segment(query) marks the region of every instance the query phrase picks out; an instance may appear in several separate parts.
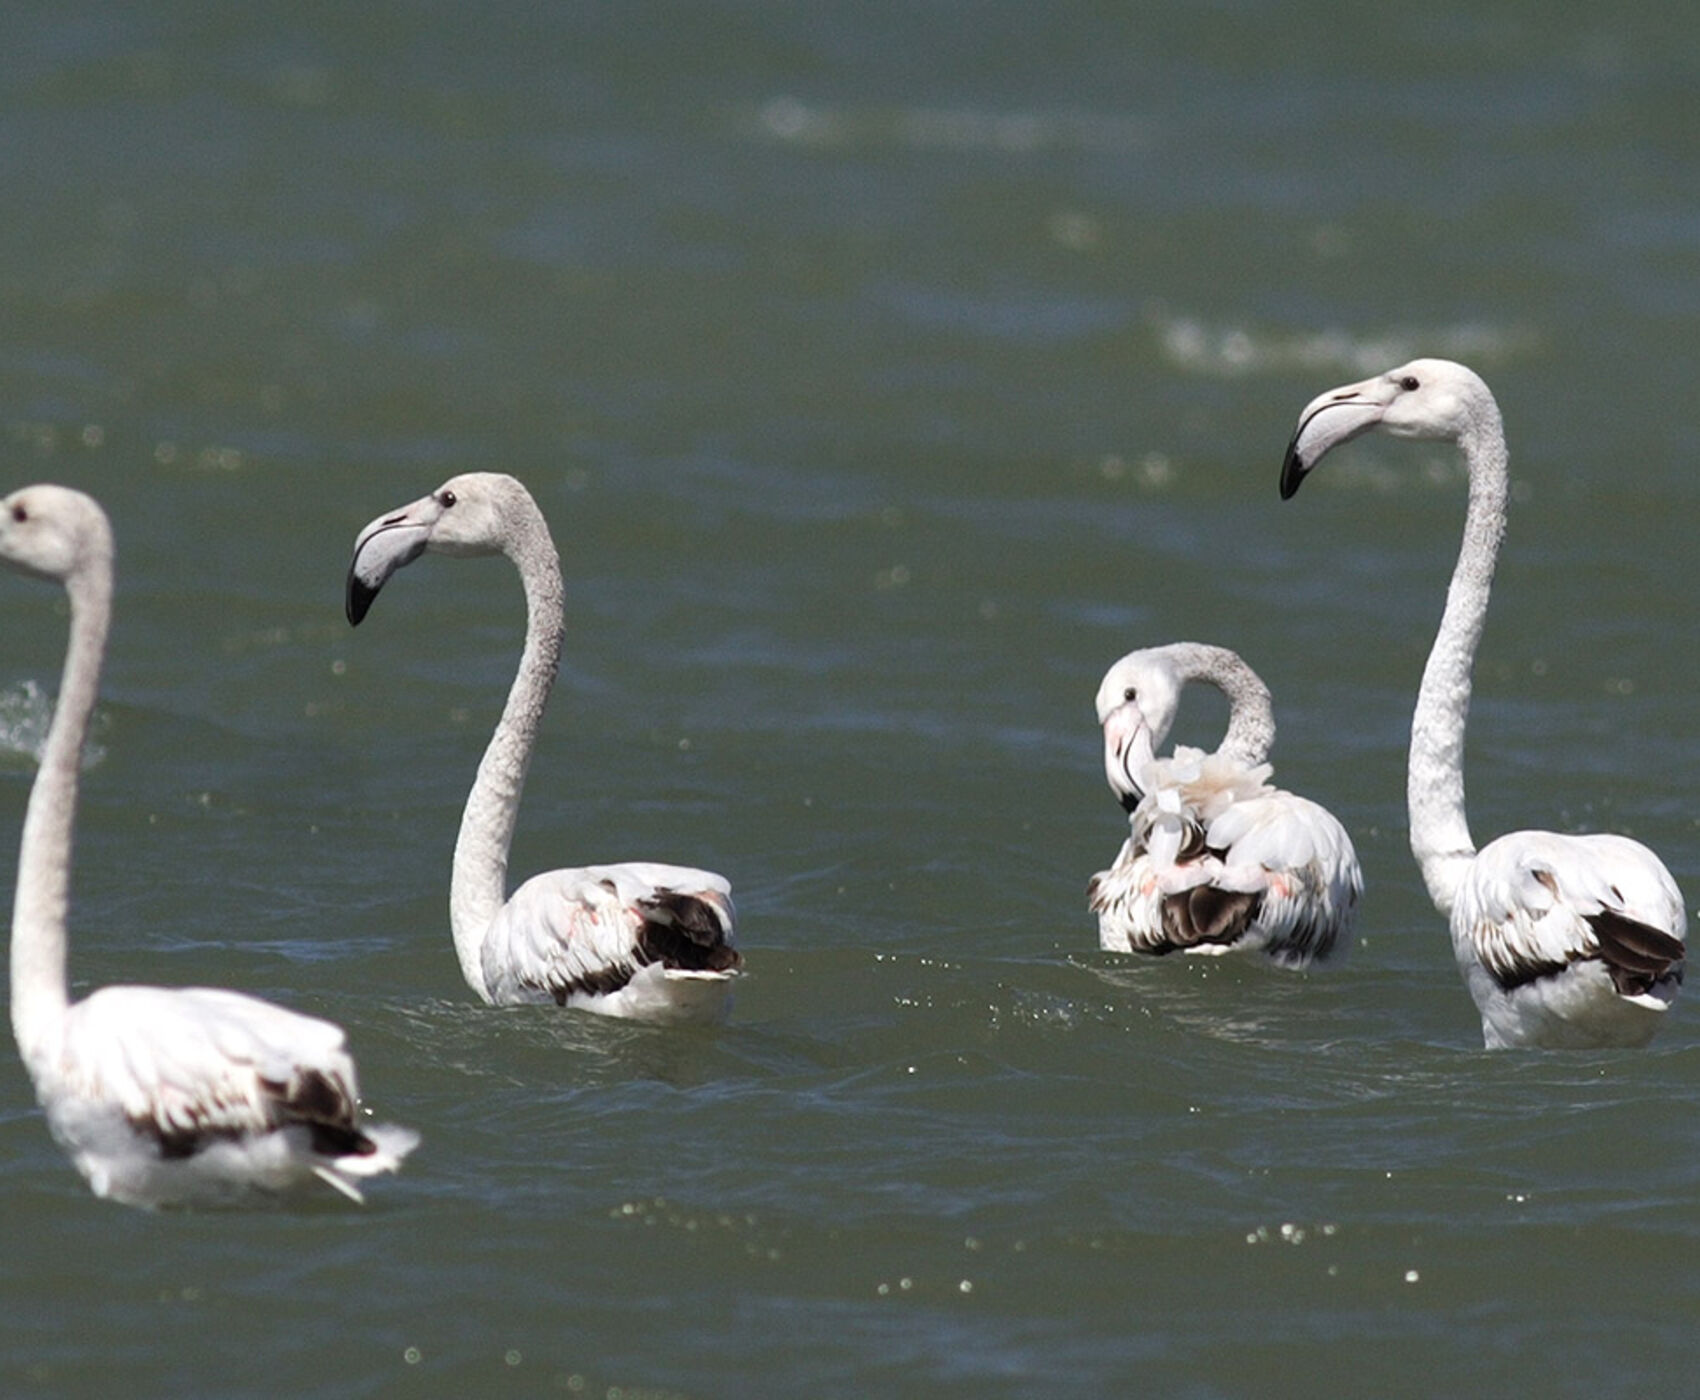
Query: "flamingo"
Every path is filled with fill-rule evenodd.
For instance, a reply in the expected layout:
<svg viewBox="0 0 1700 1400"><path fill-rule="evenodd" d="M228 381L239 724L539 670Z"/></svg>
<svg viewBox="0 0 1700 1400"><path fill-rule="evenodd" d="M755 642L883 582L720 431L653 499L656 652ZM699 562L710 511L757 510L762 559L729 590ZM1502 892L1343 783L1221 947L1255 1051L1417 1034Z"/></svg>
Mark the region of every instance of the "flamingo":
<svg viewBox="0 0 1700 1400"><path fill-rule="evenodd" d="M1506 522L1508 456L1499 406L1482 378L1461 363L1421 358L1370 380L1330 390L1305 407L1286 454L1279 483L1282 499L1289 498L1328 451L1377 427L1396 437L1455 442L1463 455L1470 481L1463 537L1440 625L1423 673L1412 723L1407 782L1411 845L1431 898L1449 923L1456 960L1481 1017L1487 1048L1639 1046L1649 1041L1678 993L1684 967L1686 920L1681 894L1663 862L1643 844L1619 835L1523 831L1501 836L1477 852L1467 823L1462 763L1474 659L1484 624L1496 559Z"/></svg>
<svg viewBox="0 0 1700 1400"><path fill-rule="evenodd" d="M359 625L388 577L426 552L460 557L504 553L519 571L529 614L520 666L467 800L454 853L450 892L450 920L454 945L466 983L489 1004L554 1003L609 1015L660 1021L712 1019L724 1013L729 985L741 967L729 884L722 876L702 870L648 862L599 865L541 873L506 895L508 856L529 761L559 662L564 632L561 572L557 552L544 516L525 486L509 474L473 473L455 476L426 497L377 518L358 533L347 580L346 610L350 624Z"/></svg>
<svg viewBox="0 0 1700 1400"><path fill-rule="evenodd" d="M109 626L113 585L113 536L104 510L88 495L55 485L33 485L0 499L0 563L30 576L64 584L70 603L69 638L59 698L28 801L21 839L11 938L11 1017L17 1044L52 1132L97 1196L139 1206L231 1204L321 1181L360 1202L359 1179L397 1168L419 1139L410 1129L368 1124L360 1107L355 1070L340 1027L230 990L108 986L73 1004L67 986L69 876L81 754L97 692Z"/></svg>
<svg viewBox="0 0 1700 1400"><path fill-rule="evenodd" d="M1363 881L1351 839L1333 815L1315 802L1270 785L1267 756L1275 731L1269 691L1247 662L1227 648L1187 642L1134 651L1108 669L1095 702L1103 732L1106 777L1130 817L1131 833L1113 866L1088 884L1089 907L1099 915L1100 946L1108 951L1163 954L1178 950L1204 955L1255 950L1281 966L1300 968L1348 946ZM1214 754L1179 746L1170 758L1153 757L1174 722L1182 690L1190 680L1217 686L1231 703L1228 730Z"/></svg>

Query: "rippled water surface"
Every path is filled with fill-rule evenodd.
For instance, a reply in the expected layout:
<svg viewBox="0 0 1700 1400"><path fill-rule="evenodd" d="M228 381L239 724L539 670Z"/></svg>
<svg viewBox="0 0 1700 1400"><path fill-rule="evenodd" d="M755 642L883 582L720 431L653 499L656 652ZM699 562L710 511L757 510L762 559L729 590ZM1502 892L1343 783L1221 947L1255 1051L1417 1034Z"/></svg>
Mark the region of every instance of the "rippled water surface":
<svg viewBox="0 0 1700 1400"><path fill-rule="evenodd" d="M120 539L118 612L79 824L74 979L233 985L345 1023L375 1109L423 1131L424 1146L357 1211L334 1198L262 1213L149 1215L95 1202L50 1141L14 1053L0 1055L0 1391L9 1396L1645 1395L1690 1387L1700 1274L1700 1012L1683 1003L1647 1052L1489 1055L1405 846L1402 744L1463 514L1462 474L1445 450L1372 438L1341 452L1294 503L1275 498L1281 449L1309 397L1422 352L1467 359L1499 393L1513 449L1514 509L1470 716L1469 797L1477 839L1523 824L1633 833L1700 894L1700 663L1693 654L1694 318L1700 311L1700 25L1686 4L1386 6L1351 24L1326 4L234 5L72 2L0 16L0 422L5 486L59 479L102 497ZM512 868L648 857L715 867L734 881L749 969L726 1027L684 1032L474 1004L447 945L447 866L460 804L517 655L523 605L501 561L422 560L352 633L341 616L342 573L361 524L465 468L523 476L555 525L569 590L567 660L532 771ZM1236 646L1275 691L1278 778L1328 804L1355 834L1369 884L1358 947L1329 973L1100 955L1083 891L1125 830L1102 778L1090 701L1105 667L1129 648L1185 637ZM14 843L63 648L64 606L46 587L0 578L0 837ZM1221 708L1199 696L1178 737L1212 743Z"/></svg>

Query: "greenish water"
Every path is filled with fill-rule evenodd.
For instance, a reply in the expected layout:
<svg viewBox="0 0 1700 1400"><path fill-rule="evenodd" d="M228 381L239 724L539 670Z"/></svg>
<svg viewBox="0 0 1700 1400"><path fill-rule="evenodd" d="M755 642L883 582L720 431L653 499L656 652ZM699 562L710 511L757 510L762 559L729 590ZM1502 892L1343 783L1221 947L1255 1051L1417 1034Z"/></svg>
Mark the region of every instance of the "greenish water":
<svg viewBox="0 0 1700 1400"><path fill-rule="evenodd" d="M8 1396L923 1395L1639 1395L1688 1386L1700 1272L1700 1021L1686 1003L1648 1052L1490 1056L1404 844L1403 737L1463 515L1456 464L1415 444L1362 442L1282 507L1275 476L1296 413L1315 392L1425 352L1469 360L1501 397L1518 488L1470 720L1469 795L1477 839L1517 826L1625 830L1660 850L1692 901L1700 887L1691 534L1697 500L1693 324L1700 307L1700 27L1688 6L1503 3L1342 12L1323 4L222 6L14 5L0 22L0 410L5 486L59 479L102 498L120 538L118 614L77 845L74 977L236 986L345 1023L373 1106L426 1140L362 1212L329 1201L265 1213L153 1216L96 1203L50 1142L15 1054L0 1055L0 1391ZM460 803L518 652L521 599L501 563L420 563L355 635L339 607L353 533L376 513L474 467L523 476L555 524L569 586L569 652L520 818L514 873L601 859L682 859L733 879L750 970L727 1027L692 1033L474 1005L447 946L446 870ZM1330 806L1354 833L1369 881L1360 947L1327 975L1099 955L1083 889L1125 831L1102 779L1090 701L1104 667L1129 648L1184 637L1239 648L1275 691L1278 777ZM48 589L0 582L0 834L12 845L63 643L63 609ZM1180 738L1206 740L1221 716L1201 700Z"/></svg>

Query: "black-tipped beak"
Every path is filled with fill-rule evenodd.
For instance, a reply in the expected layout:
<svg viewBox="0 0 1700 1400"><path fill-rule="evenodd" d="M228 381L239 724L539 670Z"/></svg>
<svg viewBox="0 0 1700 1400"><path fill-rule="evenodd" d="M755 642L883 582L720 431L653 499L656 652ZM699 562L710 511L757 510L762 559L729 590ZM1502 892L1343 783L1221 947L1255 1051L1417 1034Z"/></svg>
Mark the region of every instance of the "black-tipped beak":
<svg viewBox="0 0 1700 1400"><path fill-rule="evenodd" d="M1281 470L1279 485L1280 497L1283 501L1291 499L1295 495L1310 469L1310 465L1303 460L1300 454L1297 434L1288 445Z"/></svg>
<svg viewBox="0 0 1700 1400"><path fill-rule="evenodd" d="M351 569L347 580L345 602L345 612L351 626L358 626L367 613L379 590L368 586L356 576Z"/></svg>
<svg viewBox="0 0 1700 1400"><path fill-rule="evenodd" d="M1142 712L1134 701L1118 705L1103 721L1104 769L1110 788L1125 811L1131 813L1145 796L1141 780L1145 768L1154 758L1151 736Z"/></svg>
<svg viewBox="0 0 1700 1400"><path fill-rule="evenodd" d="M391 575L420 556L425 550L430 534L430 520L422 520L420 507L432 504L429 497L423 502L371 522L357 537L346 581L345 610L349 623L357 627L367 613L373 601Z"/></svg>
<svg viewBox="0 0 1700 1400"><path fill-rule="evenodd" d="M1308 474L1330 450L1371 430L1381 422L1388 403L1388 389L1383 380L1371 380L1329 391L1315 399L1304 410L1284 457L1280 479L1280 495L1282 500L1290 499Z"/></svg>

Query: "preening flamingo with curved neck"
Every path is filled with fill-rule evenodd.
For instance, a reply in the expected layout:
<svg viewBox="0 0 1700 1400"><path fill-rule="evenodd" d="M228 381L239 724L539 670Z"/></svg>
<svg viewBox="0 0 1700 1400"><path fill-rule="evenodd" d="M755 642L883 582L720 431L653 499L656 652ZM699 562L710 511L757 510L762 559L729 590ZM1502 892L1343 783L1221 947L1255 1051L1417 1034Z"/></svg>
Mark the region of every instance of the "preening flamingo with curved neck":
<svg viewBox="0 0 1700 1400"><path fill-rule="evenodd" d="M1195 643L1176 643L1132 652L1109 668L1095 701L1103 731L1105 774L1130 818L1130 834L1113 867L1094 876L1088 887L1089 907L1099 915L1100 944L1106 951L1216 954L1234 951L1259 952L1281 966L1303 967L1348 947L1363 881L1351 839L1333 815L1314 802L1271 785L1267 754L1276 733L1269 691L1249 665L1227 648ZM1228 731L1214 753L1179 747L1169 759L1154 755L1174 723L1184 685L1195 680L1213 685L1230 700Z"/></svg>
<svg viewBox="0 0 1700 1400"><path fill-rule="evenodd" d="M339 1027L232 991L108 986L73 1004L67 986L67 920L73 833L83 745L97 695L114 591L112 533L105 513L91 497L62 487L36 484L0 500L0 563L27 575L63 584L70 600L69 638L60 693L28 801L21 839L11 936L11 1014L15 1038L53 1133L97 1195L140 1206L230 1204L321 1180L359 1201L358 1179L396 1169L418 1139L409 1129L370 1125L359 1108L355 1071Z"/></svg>
<svg viewBox="0 0 1700 1400"><path fill-rule="evenodd" d="M508 857L529 762L559 663L564 633L563 589L558 557L545 517L524 485L504 473L470 473L454 477L429 495L371 522L358 534L347 580L347 617L357 626L390 576L425 553L465 556L503 554L517 567L528 607L521 663L469 794L453 853L449 922L465 981L488 1003L553 1003L607 1014L657 1020L714 1018L725 1011L728 987L740 968L729 883L712 872L658 863L626 863L557 870L533 877L508 896L506 886Z"/></svg>
<svg viewBox="0 0 1700 1400"><path fill-rule="evenodd" d="M1486 1046L1578 1047L1640 1045L1649 1041L1678 992L1684 969L1686 918L1680 891L1663 863L1646 846L1622 836L1521 831L1475 849L1464 808L1463 748L1473 669L1506 520L1508 456L1499 406L1484 381L1467 367L1446 360L1420 359L1372 379L1330 390L1305 407L1283 463L1279 491L1288 499L1327 452L1375 428L1399 437L1455 442L1468 468L1469 492L1462 543L1440 625L1422 676L1412 724L1407 780L1411 846L1435 905L1449 920L1456 959L1480 1013Z"/></svg>

